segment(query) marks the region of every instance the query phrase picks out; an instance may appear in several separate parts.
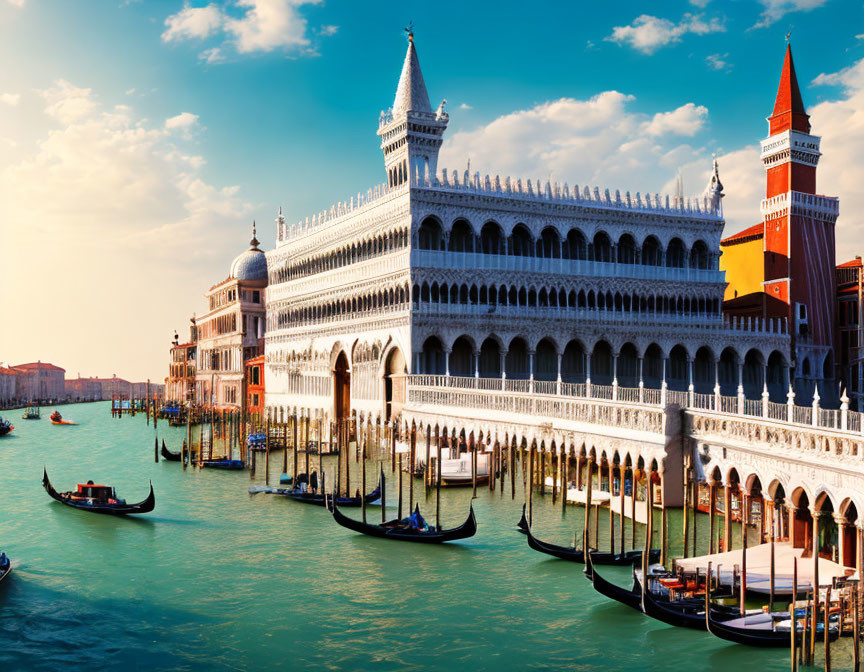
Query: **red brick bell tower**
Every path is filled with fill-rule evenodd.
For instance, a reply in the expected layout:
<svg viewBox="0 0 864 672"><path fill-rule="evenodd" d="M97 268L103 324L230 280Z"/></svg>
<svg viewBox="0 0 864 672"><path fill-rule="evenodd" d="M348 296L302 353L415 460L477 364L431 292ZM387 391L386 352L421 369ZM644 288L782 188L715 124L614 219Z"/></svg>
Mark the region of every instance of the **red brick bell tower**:
<svg viewBox="0 0 864 672"><path fill-rule="evenodd" d="M817 382L823 395L823 381L834 378L835 302L835 224L838 213L838 199L816 195L816 171L820 155L820 138L810 134L811 125L803 103L793 61L791 47L787 46L779 85L772 114L768 119L770 136L761 142L761 158L767 174L766 198L761 203L764 232L764 276L765 308L770 316L787 317L793 337L792 356L796 364L797 393L811 394Z"/></svg>

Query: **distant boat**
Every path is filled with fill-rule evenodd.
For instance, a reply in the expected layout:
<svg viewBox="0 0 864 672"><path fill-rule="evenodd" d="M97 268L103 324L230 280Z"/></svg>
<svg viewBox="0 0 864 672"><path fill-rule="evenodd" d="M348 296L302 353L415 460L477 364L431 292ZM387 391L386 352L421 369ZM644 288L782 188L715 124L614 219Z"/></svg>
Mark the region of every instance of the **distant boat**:
<svg viewBox="0 0 864 672"><path fill-rule="evenodd" d="M246 466L242 460L235 460L225 458L227 459L217 459L203 460L200 464L201 467L210 468L214 468L230 470L241 470Z"/></svg>
<svg viewBox="0 0 864 672"><path fill-rule="evenodd" d="M441 478L442 486L463 486L472 485L474 481L472 466L472 457L470 453L466 453L455 459L441 459ZM478 485L487 482L489 477L489 454L478 452L476 474Z"/></svg>
<svg viewBox="0 0 864 672"><path fill-rule="evenodd" d="M6 579L11 572L12 567L11 562L7 555L5 553L0 553L0 583L2 583L4 579Z"/></svg>
<svg viewBox="0 0 864 672"><path fill-rule="evenodd" d="M76 425L77 423L63 419L59 411L55 410L50 417L52 424L57 425Z"/></svg>
<svg viewBox="0 0 864 672"><path fill-rule="evenodd" d="M14 430L14 426L8 421L0 418L0 436L8 434Z"/></svg>
<svg viewBox="0 0 864 672"><path fill-rule="evenodd" d="M52 498L68 506L93 512L117 515L138 514L151 512L155 507L155 496L151 482L150 491L146 499L138 503L128 505L125 500L118 499L114 488L110 486L98 485L91 482L84 484L78 484L75 491L59 493L54 489L47 475L47 470L43 470L43 487Z"/></svg>
<svg viewBox="0 0 864 672"><path fill-rule="evenodd" d="M28 406L23 414L22 418L28 420L37 419L41 418L40 408L36 406Z"/></svg>

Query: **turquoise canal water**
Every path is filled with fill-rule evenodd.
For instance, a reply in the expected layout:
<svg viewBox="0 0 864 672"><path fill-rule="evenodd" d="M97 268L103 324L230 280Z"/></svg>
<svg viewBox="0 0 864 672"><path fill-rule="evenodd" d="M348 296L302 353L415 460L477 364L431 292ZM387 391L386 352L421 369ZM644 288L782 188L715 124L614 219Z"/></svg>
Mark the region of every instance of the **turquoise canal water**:
<svg viewBox="0 0 864 672"><path fill-rule="evenodd" d="M0 439L0 547L13 559L14 573L0 588L0 670L55 670L61 667L101 670L216 670L322 669L577 670L787 670L787 651L762 651L727 644L709 634L673 629L596 595L577 564L551 559L530 550L514 528L521 509L521 478L516 501L481 488L474 504L480 531L469 541L435 547L372 539L335 526L325 510L266 495L249 496L249 484L264 482L263 467L252 480L248 473L190 469L184 473L178 463L153 463L153 429L142 416L112 420L106 403L62 407L63 416L81 423L74 427L52 426L48 420L24 421L19 411L4 413L17 425L14 433ZM157 508L150 515L120 519L77 511L52 501L40 487L43 464L58 490L88 479L113 485L129 502L144 499L151 479L156 492ZM564 519L549 498L535 502L537 536L565 544L582 522L582 509L570 506ZM444 525L459 524L467 515L471 488L443 491ZM158 433L171 448L178 449L184 431L161 422ZM851 667L847 651L836 650L835 670ZM283 455L272 455L272 474L278 479ZM606 571L624 584L628 572L609 567ZM671 515L669 530L680 531L680 517ZM434 492L424 510L434 516ZM395 479L388 480L389 494L395 493Z"/></svg>

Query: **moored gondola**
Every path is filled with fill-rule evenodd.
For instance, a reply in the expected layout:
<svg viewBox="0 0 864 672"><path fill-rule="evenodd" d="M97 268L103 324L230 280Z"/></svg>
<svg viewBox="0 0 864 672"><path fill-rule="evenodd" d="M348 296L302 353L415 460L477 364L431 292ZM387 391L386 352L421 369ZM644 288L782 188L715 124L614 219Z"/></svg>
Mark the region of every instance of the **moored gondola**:
<svg viewBox="0 0 864 672"><path fill-rule="evenodd" d="M182 457L181 452L173 452L168 449L167 448L163 439L161 447L161 457L167 461L173 461L180 462Z"/></svg>
<svg viewBox="0 0 864 672"><path fill-rule="evenodd" d="M574 546L568 547L547 543L536 538L532 533L529 526L524 531L527 537L528 546L532 549L552 556L561 559L579 563L585 563L585 555L583 549L578 549ZM641 551L633 551L622 554L609 552L591 551L591 563L598 565L632 565L641 558ZM652 549L649 553L649 563L653 564L659 562L661 555L660 549Z"/></svg>
<svg viewBox="0 0 864 672"><path fill-rule="evenodd" d="M640 587L634 572L633 577L633 586L629 589L618 586L608 581L593 569L592 560L593 553L589 553L589 557L586 566L586 574L597 592L624 605L641 612L641 592Z"/></svg>
<svg viewBox="0 0 864 672"><path fill-rule="evenodd" d="M245 463L241 460L235 460L225 458L227 459L215 459L203 460L200 464L201 467L208 468L214 468L228 470L241 470L245 467Z"/></svg>
<svg viewBox="0 0 864 672"><path fill-rule="evenodd" d="M298 502L321 506L328 506L332 501L332 495L314 491L302 491L296 488L274 488L250 488L250 494L260 493L281 496ZM361 507L364 499L359 495L353 496L337 496L336 501L337 506L344 508L355 507ZM381 495L380 485L364 497L366 505L379 503Z"/></svg>
<svg viewBox="0 0 864 672"><path fill-rule="evenodd" d="M155 496L151 482L150 491L146 499L136 504L128 504L123 500L117 498L114 488L110 486L95 485L92 481L85 484L78 484L76 491L58 493L51 484L47 474L47 470L43 470L43 487L50 496L57 501L74 508L93 512L117 515L138 514L151 512L155 507Z"/></svg>
<svg viewBox="0 0 864 672"><path fill-rule="evenodd" d="M651 618L676 627L684 627L699 630L706 630L705 604L699 598L668 601L659 600L651 591L646 591L642 605L643 613ZM713 620L717 622L727 621L740 617L739 607L715 604L711 606ZM788 633L786 641L788 645Z"/></svg>
<svg viewBox="0 0 864 672"><path fill-rule="evenodd" d="M379 525L370 524L347 517L341 513L337 505L331 507L334 520L340 525L354 531L374 537L404 541L424 543L440 543L458 540L472 537L476 533L477 527L473 506L470 507L468 519L458 527L447 530L438 529L433 526L414 527L405 522L419 515L419 508L415 508L415 513L407 520L395 520Z"/></svg>

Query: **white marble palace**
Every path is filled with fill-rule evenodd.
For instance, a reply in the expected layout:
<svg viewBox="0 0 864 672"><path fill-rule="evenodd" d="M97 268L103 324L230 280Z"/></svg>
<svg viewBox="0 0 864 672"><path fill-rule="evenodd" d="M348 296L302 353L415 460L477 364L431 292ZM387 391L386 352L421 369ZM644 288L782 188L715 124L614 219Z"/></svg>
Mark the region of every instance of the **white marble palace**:
<svg viewBox="0 0 864 672"><path fill-rule="evenodd" d="M448 376L450 381L476 379L502 390L560 393L563 388L617 400L617 388L629 389L634 402L665 399L666 391L731 399L740 409L747 403L787 402L790 340L784 320L725 319L721 311L725 281L719 266L723 192L717 168L703 196L690 200L440 169L436 161L449 119L443 103L432 109L411 35L392 109L381 113L378 129L387 181L290 227L279 217L276 249L267 252L266 405L311 408L335 418L354 410L390 417L404 405L409 374Z"/></svg>

